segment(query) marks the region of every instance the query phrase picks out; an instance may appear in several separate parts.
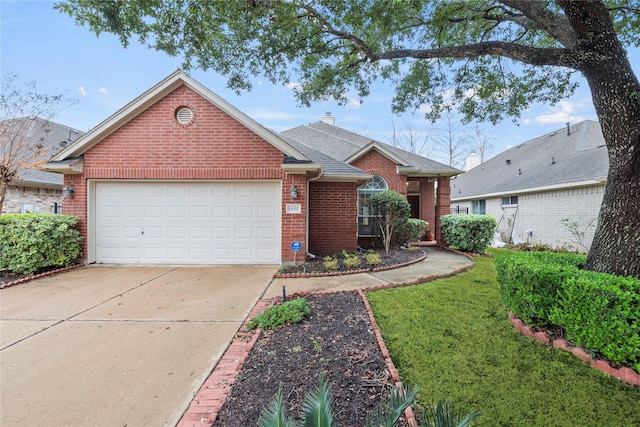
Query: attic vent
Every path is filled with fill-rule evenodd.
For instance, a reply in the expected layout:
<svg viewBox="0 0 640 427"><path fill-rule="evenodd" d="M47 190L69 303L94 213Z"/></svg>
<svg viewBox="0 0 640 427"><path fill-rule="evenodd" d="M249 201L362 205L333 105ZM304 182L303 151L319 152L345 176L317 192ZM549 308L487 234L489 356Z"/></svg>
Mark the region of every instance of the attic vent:
<svg viewBox="0 0 640 427"><path fill-rule="evenodd" d="M191 123L194 117L193 111L188 107L184 106L178 108L175 113L175 118L178 123L182 125L187 125Z"/></svg>

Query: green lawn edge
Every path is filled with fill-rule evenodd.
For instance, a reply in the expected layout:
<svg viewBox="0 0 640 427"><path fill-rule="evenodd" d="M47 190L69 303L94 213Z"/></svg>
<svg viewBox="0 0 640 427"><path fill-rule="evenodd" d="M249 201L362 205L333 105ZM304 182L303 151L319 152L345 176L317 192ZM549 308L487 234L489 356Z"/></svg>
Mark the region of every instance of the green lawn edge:
<svg viewBox="0 0 640 427"><path fill-rule="evenodd" d="M524 336L512 326L507 317L507 311L501 301L493 257L475 257L476 267L459 275L415 286L368 292L367 296L393 361L403 381L409 386L420 385L419 402L424 405L441 400L453 401L464 411L480 410L483 414L477 426L621 426L640 426L640 388L623 383L593 368L566 352L546 346Z"/></svg>

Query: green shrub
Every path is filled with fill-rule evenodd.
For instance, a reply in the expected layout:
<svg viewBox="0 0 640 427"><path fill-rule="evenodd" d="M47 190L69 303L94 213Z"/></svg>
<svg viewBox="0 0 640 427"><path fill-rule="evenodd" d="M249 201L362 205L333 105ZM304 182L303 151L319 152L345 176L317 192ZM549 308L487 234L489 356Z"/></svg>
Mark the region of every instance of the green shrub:
<svg viewBox="0 0 640 427"><path fill-rule="evenodd" d="M496 260L497 277L503 302L505 306L528 324L541 325L551 324L549 317L558 302L558 294L564 280L577 274L585 259L584 255L572 254L561 254L549 252L510 252L499 255Z"/></svg>
<svg viewBox="0 0 640 427"><path fill-rule="evenodd" d="M409 203L405 197L395 191L387 190L387 191L376 193L370 199L370 205L376 215L381 216L380 227L386 254L388 255L392 238L398 226L404 222L410 215L411 208Z"/></svg>
<svg viewBox="0 0 640 427"><path fill-rule="evenodd" d="M412 241L419 241L422 237L429 229L429 223L423 220L414 218L408 218L398 226L397 233L398 239L398 243L402 244L406 244Z"/></svg>
<svg viewBox="0 0 640 427"><path fill-rule="evenodd" d="M640 371L640 279L623 277L581 270L577 276L566 278L558 304L550 315L552 321L565 329L567 337L572 343L588 349L596 349L611 361L629 365Z"/></svg>
<svg viewBox="0 0 640 427"><path fill-rule="evenodd" d="M467 252L483 254L492 241L497 224L496 219L489 215L465 214L450 214L441 217L441 226L443 237L449 246Z"/></svg>
<svg viewBox="0 0 640 427"><path fill-rule="evenodd" d="M259 327L262 329L274 329L277 327L286 323L298 323L307 315L311 313L311 310L305 298L298 298L294 300L287 301L280 305L270 307L262 313L252 319L247 325L247 329L251 330Z"/></svg>
<svg viewBox="0 0 640 427"><path fill-rule="evenodd" d="M360 267L361 263L361 259L357 256L352 254L352 256L346 257L344 260L345 266L349 269L356 269Z"/></svg>
<svg viewBox="0 0 640 427"><path fill-rule="evenodd" d="M328 255L323 258L323 264L327 270L332 271L337 271L339 268L339 261L336 256L332 256Z"/></svg>
<svg viewBox="0 0 640 427"><path fill-rule="evenodd" d="M8 270L17 273L31 275L44 268L68 266L74 264L81 253L80 247L82 240L80 233L75 227L79 221L78 217L67 215L41 214L7 214L0 217L0 270Z"/></svg>
<svg viewBox="0 0 640 427"><path fill-rule="evenodd" d="M364 253L364 258L368 264L372 267L379 266L382 262L381 256L377 253L372 251L365 254Z"/></svg>

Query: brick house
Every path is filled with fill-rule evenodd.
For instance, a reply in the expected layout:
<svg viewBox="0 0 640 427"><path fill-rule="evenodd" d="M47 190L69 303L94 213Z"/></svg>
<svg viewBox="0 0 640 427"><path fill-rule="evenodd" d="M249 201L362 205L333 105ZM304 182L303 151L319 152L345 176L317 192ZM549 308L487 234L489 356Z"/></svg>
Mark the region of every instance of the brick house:
<svg viewBox="0 0 640 427"><path fill-rule="evenodd" d="M18 176L9 183L2 208L2 213L62 213L63 205L63 176L57 173L48 172L33 168L19 171ZM81 136L83 132L71 128L64 125L40 118L23 118L4 120L0 126L4 132L20 132L29 138L35 138L48 149L46 155L50 157Z"/></svg>
<svg viewBox="0 0 640 427"><path fill-rule="evenodd" d="M388 187L410 197L415 214L434 224L436 216L449 211L449 178L461 171L357 135L326 123L297 128L279 135L260 125L184 73L177 71L137 98L56 155L43 169L64 174L64 185L73 186L73 197L65 203L65 212L79 216L81 230L85 238L84 256L89 263L194 264L277 264L293 260L292 241L301 242L299 261L307 251L321 255L346 250L354 253L368 226L367 196ZM351 147L337 156L334 149L338 144ZM436 212L434 197L435 183L441 212Z"/></svg>
<svg viewBox="0 0 640 427"><path fill-rule="evenodd" d="M494 216L499 223L498 230L503 241L542 243L556 247L569 246L585 252L591 245L608 175L608 153L599 122L587 120L510 148L452 180L451 212L485 213ZM578 225L578 233L585 232L580 244L561 219L566 219Z"/></svg>

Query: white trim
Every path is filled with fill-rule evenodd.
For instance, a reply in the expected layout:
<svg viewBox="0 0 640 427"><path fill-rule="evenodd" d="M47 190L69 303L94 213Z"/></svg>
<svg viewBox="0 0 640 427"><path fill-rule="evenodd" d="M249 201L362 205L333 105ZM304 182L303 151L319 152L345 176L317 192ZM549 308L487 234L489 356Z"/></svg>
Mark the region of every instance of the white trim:
<svg viewBox="0 0 640 427"><path fill-rule="evenodd" d="M517 195L531 193L542 192L562 189L566 189L589 186L606 184L607 182L606 178L600 179L593 179L575 182L549 185L522 189L499 192L481 194L455 198L451 197L450 202L457 202L478 199L484 199L500 197L508 197L505 195Z"/></svg>
<svg viewBox="0 0 640 427"><path fill-rule="evenodd" d="M393 153L385 147L376 141L373 141L367 145L356 152L343 161L350 164L354 161L361 157L365 154L374 149L397 164L402 164L407 163L403 159Z"/></svg>

